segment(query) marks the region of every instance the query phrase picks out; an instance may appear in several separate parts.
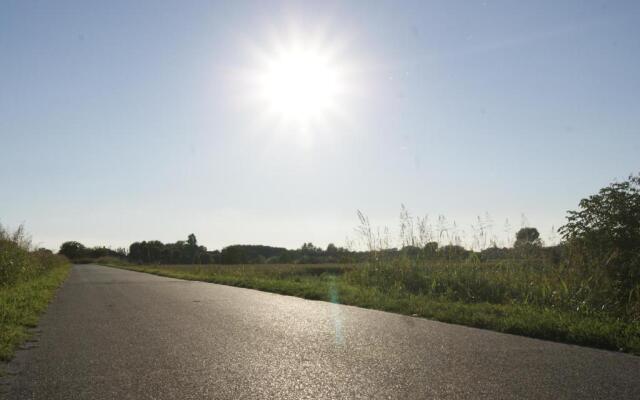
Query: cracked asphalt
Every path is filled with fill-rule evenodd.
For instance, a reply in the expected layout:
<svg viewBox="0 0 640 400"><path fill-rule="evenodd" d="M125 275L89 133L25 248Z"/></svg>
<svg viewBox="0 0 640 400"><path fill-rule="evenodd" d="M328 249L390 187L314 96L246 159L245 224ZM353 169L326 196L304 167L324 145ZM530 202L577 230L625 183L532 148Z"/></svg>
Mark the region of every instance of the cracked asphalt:
<svg viewBox="0 0 640 400"><path fill-rule="evenodd" d="M7 366L8 374L0 380L0 397L8 399L379 399L640 399L640 357L520 337L382 312L207 283L184 281L94 265L74 266L69 277L42 318L35 337Z"/></svg>

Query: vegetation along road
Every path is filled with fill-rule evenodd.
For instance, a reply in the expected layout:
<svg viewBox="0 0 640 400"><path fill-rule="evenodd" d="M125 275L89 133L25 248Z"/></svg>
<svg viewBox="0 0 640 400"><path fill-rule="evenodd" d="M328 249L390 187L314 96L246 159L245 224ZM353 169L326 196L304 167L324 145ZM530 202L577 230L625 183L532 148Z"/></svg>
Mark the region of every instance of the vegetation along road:
<svg viewBox="0 0 640 400"><path fill-rule="evenodd" d="M69 277L40 321L38 342L30 349L18 351L0 385L1 397L39 399L90 399L317 398L529 398L533 399L586 398L640 399L640 358L636 356L515 336L371 310L195 281L186 281L94 265L73 266Z"/></svg>

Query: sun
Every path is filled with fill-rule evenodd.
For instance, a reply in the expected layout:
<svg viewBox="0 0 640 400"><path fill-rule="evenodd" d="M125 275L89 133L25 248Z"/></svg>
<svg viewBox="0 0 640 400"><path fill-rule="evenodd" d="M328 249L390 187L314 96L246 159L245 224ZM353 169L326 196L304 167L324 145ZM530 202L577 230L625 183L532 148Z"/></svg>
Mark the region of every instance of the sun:
<svg viewBox="0 0 640 400"><path fill-rule="evenodd" d="M303 122L325 117L333 108L337 106L343 85L338 67L328 56L317 50L311 49L285 49L268 60L258 82L260 96L264 102L269 113L275 114L287 120L294 120Z"/></svg>
<svg viewBox="0 0 640 400"><path fill-rule="evenodd" d="M251 48L251 68L245 69L244 78L249 85L244 92L252 107L265 121L275 122L277 126L291 132L309 132L331 124L344 116L348 100L350 67L343 52L343 46L338 40L328 40L325 35L307 34L292 30L287 35L278 34L260 45L254 42Z"/></svg>
<svg viewBox="0 0 640 400"><path fill-rule="evenodd" d="M358 118L364 89L362 61L351 34L342 30L331 29L331 25L302 27L299 23L290 22L261 30L262 34L248 38L237 46L243 54L240 59L242 66L233 68L233 95L252 130L273 139L280 138L286 141L294 140L309 145L319 139L331 140L347 131Z"/></svg>

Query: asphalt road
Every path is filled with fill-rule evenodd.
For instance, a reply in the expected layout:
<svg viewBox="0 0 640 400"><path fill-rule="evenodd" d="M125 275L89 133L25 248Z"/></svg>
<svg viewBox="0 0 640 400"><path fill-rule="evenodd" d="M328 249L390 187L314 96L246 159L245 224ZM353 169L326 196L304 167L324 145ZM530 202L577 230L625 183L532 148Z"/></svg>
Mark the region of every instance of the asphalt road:
<svg viewBox="0 0 640 400"><path fill-rule="evenodd" d="M10 399L268 399L336 398L557 399L640 399L640 357L531 339L381 312L205 283L184 281L98 266L86 265L75 267L41 321L37 338L30 348L18 352L0 386L0 396Z"/></svg>

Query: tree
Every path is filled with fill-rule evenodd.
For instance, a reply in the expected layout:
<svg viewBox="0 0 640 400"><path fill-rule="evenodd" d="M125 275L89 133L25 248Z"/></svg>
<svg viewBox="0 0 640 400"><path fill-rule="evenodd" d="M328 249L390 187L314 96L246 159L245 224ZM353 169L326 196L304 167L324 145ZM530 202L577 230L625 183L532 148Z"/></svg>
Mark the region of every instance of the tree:
<svg viewBox="0 0 640 400"><path fill-rule="evenodd" d="M630 175L626 181L613 183L602 189L596 194L581 200L577 211L568 211L567 223L558 230L563 238L570 246L574 255L578 254L583 258L606 267L615 278L627 285L634 285L639 283L640 279L640 175Z"/></svg>
<svg viewBox="0 0 640 400"><path fill-rule="evenodd" d="M424 247L424 251L427 256L434 256L436 253L438 249L438 244L439 243L431 241L433 242L427 242Z"/></svg>
<svg viewBox="0 0 640 400"><path fill-rule="evenodd" d="M539 239L540 235L537 229L533 227L522 227L516 234L516 240L513 247L532 246L541 246L541 240Z"/></svg>
<svg viewBox="0 0 640 400"><path fill-rule="evenodd" d="M163 254L167 248L161 241L143 241L141 242L135 242L130 245L129 254L129 258L133 261L143 263L150 263L161 262L163 259Z"/></svg>
<svg viewBox="0 0 640 400"><path fill-rule="evenodd" d="M61 254L72 260L80 258L86 255L86 247L80 243L76 241L67 241L62 244L58 253Z"/></svg>
<svg viewBox="0 0 640 400"><path fill-rule="evenodd" d="M463 247L458 245L453 245L449 244L451 245L446 245L438 249L438 255L442 257L447 260L458 260L466 258L470 252Z"/></svg>
<svg viewBox="0 0 640 400"><path fill-rule="evenodd" d="M196 247L197 245L197 240L194 234L193 233L189 235L188 236L187 244L191 247Z"/></svg>
<svg viewBox="0 0 640 400"><path fill-rule="evenodd" d="M200 262L198 251L197 240L194 234L192 233L188 235L187 243L187 247L185 250L185 261L195 265L196 262Z"/></svg>

